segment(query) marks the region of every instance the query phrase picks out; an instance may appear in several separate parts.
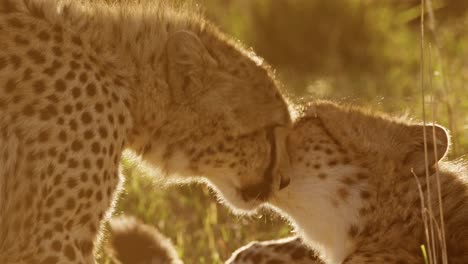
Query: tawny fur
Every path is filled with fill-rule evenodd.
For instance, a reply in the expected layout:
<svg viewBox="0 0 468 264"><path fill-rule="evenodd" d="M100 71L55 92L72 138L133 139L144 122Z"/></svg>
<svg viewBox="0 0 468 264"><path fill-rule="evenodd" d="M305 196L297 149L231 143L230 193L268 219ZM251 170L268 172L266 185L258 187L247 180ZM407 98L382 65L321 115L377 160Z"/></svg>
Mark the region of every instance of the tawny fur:
<svg viewBox="0 0 468 264"><path fill-rule="evenodd" d="M147 225L133 217L126 216L123 216L110 219L109 224L109 230L108 251L115 262L123 264L142 264L146 263L159 264L181 264L182 262L179 258L172 242L161 234L154 227Z"/></svg>
<svg viewBox="0 0 468 264"><path fill-rule="evenodd" d="M243 247L242 247L235 251L232 255L226 262L226 264L294 264L323 264L319 257L297 237L291 237L289 238L259 242L252 242Z"/></svg>
<svg viewBox="0 0 468 264"><path fill-rule="evenodd" d="M164 175L182 177L203 176L234 206L248 210L255 208L261 201L254 199L266 200L279 188L281 163L285 150L284 131L290 124L287 108L271 73L258 57L227 38L193 11L174 9L168 4L150 1L146 4L87 4L83 1L37 0L0 0L0 259L0 263L93 263L93 246L97 242L101 221L110 212L122 181L119 176L119 160L124 149L131 149Z"/></svg>
<svg viewBox="0 0 468 264"><path fill-rule="evenodd" d="M339 263L353 264L372 263L424 263L420 245L427 244L421 213L421 204L415 174L421 183L426 197L428 188L426 184L423 126L406 120L394 118L368 110L340 106L325 101L308 105L295 123L293 130L289 135L288 144L291 160L291 184L272 198L272 207L290 220L306 244L316 251L324 262L332 264ZM449 139L446 131L439 126L426 125L430 190L434 219L440 219L436 184L437 180L435 166L439 168L442 195L448 258L449 263L468 263L468 170L466 164L459 162L440 161L449 149ZM236 255L262 255L266 258L274 253L269 246L244 248ZM282 252L281 260L289 258L285 263L301 263L292 258L293 250ZM283 243L284 248L298 248L301 243L298 239ZM433 127L435 131L437 151L437 160L434 155ZM251 263L245 257L235 263ZM437 257L441 262L441 252L438 246ZM321 263L321 261L311 260L305 263ZM272 241L265 244L279 242Z"/></svg>

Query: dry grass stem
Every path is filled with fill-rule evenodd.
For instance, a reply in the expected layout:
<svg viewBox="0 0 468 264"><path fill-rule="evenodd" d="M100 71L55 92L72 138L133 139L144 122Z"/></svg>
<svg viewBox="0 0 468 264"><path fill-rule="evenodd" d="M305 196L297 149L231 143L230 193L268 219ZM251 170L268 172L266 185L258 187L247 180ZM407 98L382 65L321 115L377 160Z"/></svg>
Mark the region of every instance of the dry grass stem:
<svg viewBox="0 0 468 264"><path fill-rule="evenodd" d="M420 39L420 77L421 91L422 105L423 129L424 151L425 174L426 180L427 192L427 196L426 200L427 206L422 208L423 212L428 209L428 215L433 215L432 211L431 200L431 191L429 175L427 143L426 123L425 96L425 55L424 57L425 49L425 28L424 24L425 12L425 4L424 0L421 0L421 7L420 28L421 32ZM430 264L435 263L434 248L434 237L433 224L430 218L423 217L424 222L425 220L426 238L428 258ZM422 199L425 199L423 194Z"/></svg>

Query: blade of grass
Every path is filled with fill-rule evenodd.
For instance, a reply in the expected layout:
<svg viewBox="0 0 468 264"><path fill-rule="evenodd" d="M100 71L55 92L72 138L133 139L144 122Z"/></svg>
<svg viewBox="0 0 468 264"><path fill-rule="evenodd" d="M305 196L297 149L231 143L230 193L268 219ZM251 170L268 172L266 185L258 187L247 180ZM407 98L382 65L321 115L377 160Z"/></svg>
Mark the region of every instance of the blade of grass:
<svg viewBox="0 0 468 264"><path fill-rule="evenodd" d="M434 13L434 6L431 0L425 0L426 2L429 18L429 22L428 27L431 34L434 42L437 59L440 63L440 70L442 81L443 101L445 105L447 113L448 122L448 126L453 136L452 153L454 156L458 156L458 139L457 122L455 116L456 115L450 95L451 94L449 80L446 76L446 62L442 54L442 50L438 35L436 31L436 26L437 24Z"/></svg>
<svg viewBox="0 0 468 264"><path fill-rule="evenodd" d="M424 245L421 245L421 249L424 259L424 260L426 264L430 263L428 261L427 253Z"/></svg>
<svg viewBox="0 0 468 264"><path fill-rule="evenodd" d="M425 68L425 55L424 57L425 49L425 28L424 24L425 12L425 1L421 0L421 11L420 28L421 32L420 45L420 80L421 88L422 106L423 128L424 152L425 174L426 178L427 192L427 208L429 215L432 215L431 196L431 192L429 175L428 154L427 142L426 123L425 95L425 74L424 76ZM431 218L428 221L428 226L425 227L430 230L426 230L427 235L426 235L428 250L429 263L435 263L434 248L434 239L433 224Z"/></svg>
<svg viewBox="0 0 468 264"><path fill-rule="evenodd" d="M421 204L421 214L423 221L426 239L426 244L429 245L429 240L430 242L429 236L429 232L427 215L426 210L424 192L423 192L421 183L418 178L413 169L411 171L416 181L420 198ZM429 255L425 254L426 263L433 263L429 261L431 260L427 258L428 256ZM422 247L424 246L423 244Z"/></svg>
<svg viewBox="0 0 468 264"><path fill-rule="evenodd" d="M448 260L446 243L445 234L445 225L444 218L443 203L442 199L440 179L439 168L438 162L436 162L435 165L436 182L437 188L437 196L439 208L439 215L440 219L439 228L439 242L441 246L442 264L448 264ZM429 42L429 54L428 52L429 60L429 72L430 70L429 82L431 97L432 124L435 124L436 117L435 116L436 111L435 106L434 94L432 78L433 69L432 66L432 46ZM432 136L434 152L434 157L436 161L439 161L436 137L435 126L433 126ZM437 224L437 218L433 221Z"/></svg>

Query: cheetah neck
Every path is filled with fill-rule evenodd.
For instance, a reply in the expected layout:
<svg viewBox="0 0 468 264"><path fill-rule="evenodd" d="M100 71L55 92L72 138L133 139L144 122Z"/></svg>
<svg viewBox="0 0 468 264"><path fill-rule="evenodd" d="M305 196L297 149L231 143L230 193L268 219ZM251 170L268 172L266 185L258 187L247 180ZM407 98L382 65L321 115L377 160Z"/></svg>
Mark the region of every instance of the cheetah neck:
<svg viewBox="0 0 468 264"><path fill-rule="evenodd" d="M276 210L280 211L281 214L287 216L296 228L296 232L301 235L306 243L319 253L326 263L341 263L354 250L355 246L351 233L359 230L361 226L359 211L363 204L360 198L359 190L364 186L357 186L351 189L346 189L342 188L342 180L348 175L356 174L359 170L349 165L343 165L330 170L326 179L321 179L319 175L311 176L307 170L296 170L292 179L291 186L287 188L295 192L286 191L276 198L273 204Z"/></svg>
<svg viewBox="0 0 468 264"><path fill-rule="evenodd" d="M367 192L368 182L360 165L352 161L353 154L344 150L340 143L334 138L332 133L325 129L321 120L308 120L303 126L299 124L294 130L298 131L290 137L289 142L292 169L290 171L291 182L289 186L277 194L272 201L273 206L283 215L290 219L306 243L318 252L327 263L341 263L355 248L354 238L363 226L359 211L366 204L362 197L362 191Z"/></svg>

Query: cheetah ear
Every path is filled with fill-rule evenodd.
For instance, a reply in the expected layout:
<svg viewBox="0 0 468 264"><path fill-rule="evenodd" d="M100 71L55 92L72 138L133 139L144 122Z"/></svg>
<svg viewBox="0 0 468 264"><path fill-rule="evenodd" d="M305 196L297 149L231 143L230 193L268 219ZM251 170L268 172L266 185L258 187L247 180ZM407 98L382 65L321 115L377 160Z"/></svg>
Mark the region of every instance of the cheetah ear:
<svg viewBox="0 0 468 264"><path fill-rule="evenodd" d="M444 127L437 125L414 125L409 128L412 141L409 151L404 161L407 166L413 168L416 174L420 174L424 172L426 167L425 158L426 158L424 146L424 133L426 134L428 167L431 168L447 154L450 144L448 131Z"/></svg>
<svg viewBox="0 0 468 264"><path fill-rule="evenodd" d="M170 35L166 45L166 49L168 58L168 83L175 99L177 102L183 98L188 98L197 92L197 89L202 89L202 76L205 68L214 63L214 59L210 55L202 42L197 35L189 31L181 30Z"/></svg>

